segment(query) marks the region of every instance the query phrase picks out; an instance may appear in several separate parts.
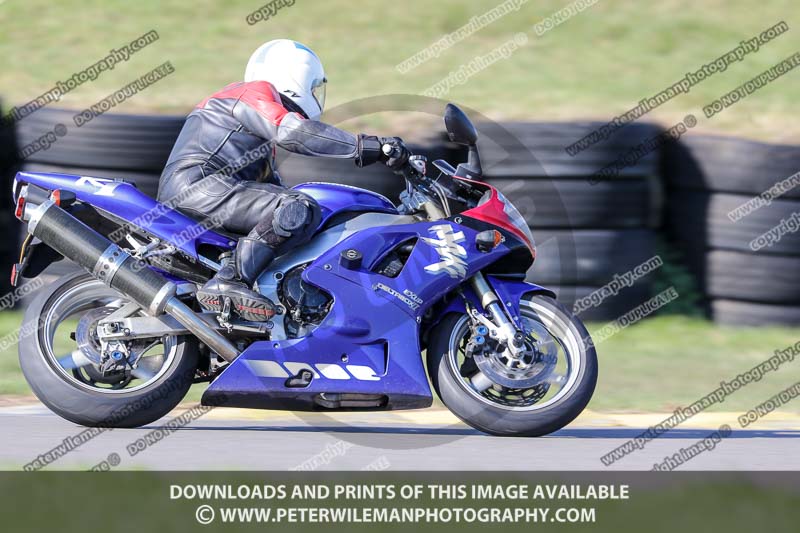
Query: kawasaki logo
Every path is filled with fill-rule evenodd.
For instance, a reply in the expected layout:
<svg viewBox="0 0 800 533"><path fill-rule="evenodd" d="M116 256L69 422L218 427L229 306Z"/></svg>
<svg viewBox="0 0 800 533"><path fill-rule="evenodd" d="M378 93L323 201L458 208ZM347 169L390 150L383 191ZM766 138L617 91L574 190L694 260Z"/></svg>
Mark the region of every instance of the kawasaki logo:
<svg viewBox="0 0 800 533"><path fill-rule="evenodd" d="M430 245L436 250L440 257L440 262L425 267L425 271L435 274L445 273L454 278L462 278L466 276L467 270L467 264L465 260L467 256L467 250L460 244L466 239L463 231L456 232L452 226L448 224L440 224L429 228L430 232L436 235L437 238L422 238L422 240Z"/></svg>

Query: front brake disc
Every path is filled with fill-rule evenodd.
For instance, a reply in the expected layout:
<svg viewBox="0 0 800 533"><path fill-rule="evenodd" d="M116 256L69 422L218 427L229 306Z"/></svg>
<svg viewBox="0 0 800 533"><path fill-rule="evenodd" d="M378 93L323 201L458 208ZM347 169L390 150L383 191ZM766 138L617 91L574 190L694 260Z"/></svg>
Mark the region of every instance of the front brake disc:
<svg viewBox="0 0 800 533"><path fill-rule="evenodd" d="M510 389L527 389L545 383L555 369L558 359L558 344L542 324L534 322L529 324L525 342L527 349L519 359L511 359L508 355L508 349L501 352L488 350L476 352L473 358L480 371L494 383Z"/></svg>

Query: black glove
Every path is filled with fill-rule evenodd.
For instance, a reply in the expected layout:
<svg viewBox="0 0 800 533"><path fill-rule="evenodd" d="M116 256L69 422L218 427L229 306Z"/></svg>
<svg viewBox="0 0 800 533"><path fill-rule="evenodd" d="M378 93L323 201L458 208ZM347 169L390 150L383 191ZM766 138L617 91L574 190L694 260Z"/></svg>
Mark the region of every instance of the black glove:
<svg viewBox="0 0 800 533"><path fill-rule="evenodd" d="M386 166L393 170L400 170L406 164L411 153L405 146L401 138L397 137L385 137L380 139L382 147L381 156L380 160L384 162ZM391 147L391 151L387 154L384 149L387 145Z"/></svg>
<svg viewBox="0 0 800 533"><path fill-rule="evenodd" d="M383 161L391 170L399 170L405 165L411 153L405 146L401 138L397 137L379 137L362 134L358 135L358 143L357 156L355 160L357 166L362 167L372 164L378 161ZM385 153L382 148L387 145L392 148L389 154Z"/></svg>
<svg viewBox="0 0 800 533"><path fill-rule="evenodd" d="M362 167L369 165L381 160L383 154L381 150L382 143L378 137L361 134L358 136L357 151L355 162L357 166Z"/></svg>

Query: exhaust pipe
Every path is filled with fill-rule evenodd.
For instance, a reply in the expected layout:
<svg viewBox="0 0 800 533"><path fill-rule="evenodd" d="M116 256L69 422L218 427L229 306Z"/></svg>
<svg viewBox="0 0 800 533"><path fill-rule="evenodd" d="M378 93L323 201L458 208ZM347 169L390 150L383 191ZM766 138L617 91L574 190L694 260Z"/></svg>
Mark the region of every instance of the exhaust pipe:
<svg viewBox="0 0 800 533"><path fill-rule="evenodd" d="M203 321L187 306L176 297L176 286L103 236L58 206L50 199L31 210L28 231L59 253L82 267L107 285L130 298L154 316L168 313L214 351L231 363L240 353L233 344Z"/></svg>

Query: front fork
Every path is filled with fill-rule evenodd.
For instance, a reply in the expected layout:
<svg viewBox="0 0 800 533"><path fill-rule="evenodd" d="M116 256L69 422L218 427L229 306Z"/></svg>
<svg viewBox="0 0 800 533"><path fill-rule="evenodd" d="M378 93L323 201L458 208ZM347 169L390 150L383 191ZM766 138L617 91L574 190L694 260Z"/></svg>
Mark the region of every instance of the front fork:
<svg viewBox="0 0 800 533"><path fill-rule="evenodd" d="M525 350L525 335L513 322L506 313L497 295L481 272L477 272L470 280L470 284L478 298L483 309L489 312L489 318L476 309L468 305L467 309L472 319L480 323L488 328L490 337L494 338L506 346L510 355L514 359L520 358Z"/></svg>

